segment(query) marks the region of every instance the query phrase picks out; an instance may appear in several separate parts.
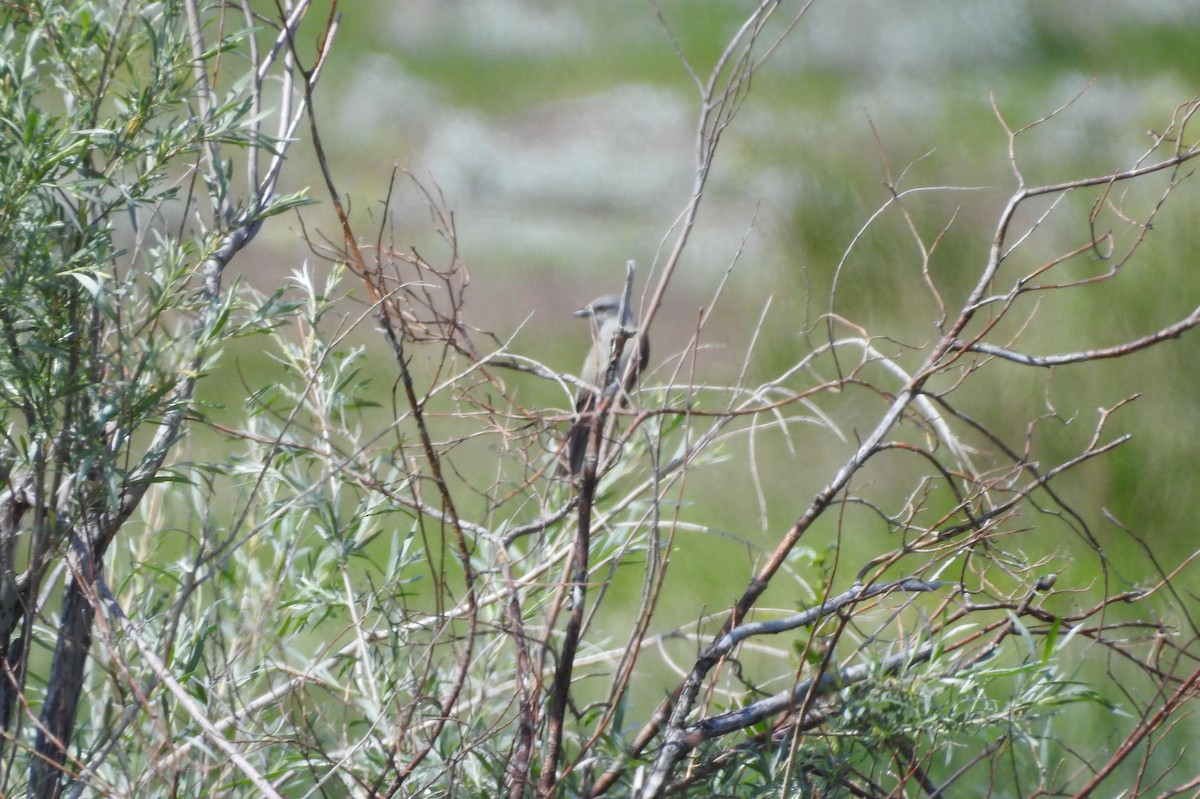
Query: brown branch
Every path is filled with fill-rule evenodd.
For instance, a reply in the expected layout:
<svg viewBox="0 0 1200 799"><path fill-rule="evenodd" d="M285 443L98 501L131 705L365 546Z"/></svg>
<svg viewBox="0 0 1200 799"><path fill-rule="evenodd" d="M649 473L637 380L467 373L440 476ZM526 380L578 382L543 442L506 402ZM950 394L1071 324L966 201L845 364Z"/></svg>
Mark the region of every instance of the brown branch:
<svg viewBox="0 0 1200 799"><path fill-rule="evenodd" d="M398 770L393 780L380 794L386 798L394 795L436 746L442 729L452 719L452 711L465 686L477 638L478 604L476 593L476 576L471 561L471 549L453 497L441 466L441 459L425 420L424 405L417 395L403 338L397 327L381 282L372 276L377 274L367 266L347 213L336 188L321 139L311 93L311 85L306 82L306 104L314 151L343 235L343 241L351 268L363 281L377 308L377 316L398 367L401 386L418 431L419 440L454 541L459 565L463 572L466 591L468 628L455 674L439 704L439 711L426 744ZM289 48L295 51L295 41L289 36Z"/></svg>
<svg viewBox="0 0 1200 799"><path fill-rule="evenodd" d="M1110 758L1096 770L1094 774L1082 788L1073 794L1073 799L1083 799L1092 795L1120 764L1127 760L1142 741L1169 720L1187 703L1194 699L1200 687L1200 670L1196 670L1149 717L1139 723L1124 739Z"/></svg>

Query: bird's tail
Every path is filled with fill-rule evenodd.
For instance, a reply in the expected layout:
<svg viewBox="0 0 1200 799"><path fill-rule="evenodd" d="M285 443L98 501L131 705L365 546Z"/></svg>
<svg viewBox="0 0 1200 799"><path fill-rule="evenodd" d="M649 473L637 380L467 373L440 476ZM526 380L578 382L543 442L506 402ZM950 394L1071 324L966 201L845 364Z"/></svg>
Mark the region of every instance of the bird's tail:
<svg viewBox="0 0 1200 799"><path fill-rule="evenodd" d="M592 419L591 415L580 415L574 421L567 435L566 446L567 457L565 462L567 473L572 479L581 473L586 455L590 436Z"/></svg>

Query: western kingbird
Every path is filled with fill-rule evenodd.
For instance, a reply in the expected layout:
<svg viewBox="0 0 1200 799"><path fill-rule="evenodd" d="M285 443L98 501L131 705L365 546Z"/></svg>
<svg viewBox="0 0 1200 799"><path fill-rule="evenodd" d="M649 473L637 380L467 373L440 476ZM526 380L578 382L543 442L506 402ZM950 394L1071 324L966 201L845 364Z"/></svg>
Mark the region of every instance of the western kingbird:
<svg viewBox="0 0 1200 799"><path fill-rule="evenodd" d="M649 342L635 330L629 308L626 308L622 319L622 298L618 295L604 295L575 312L574 316L590 318L592 345L581 370L580 377L585 386L579 389L575 403L576 416L567 439L569 474L574 477L581 472L595 418L594 412L601 397L607 392L610 374L613 381L623 381L620 402L627 402L627 392L632 389L649 358ZM624 341L619 361L614 365L614 347L621 329L630 334ZM636 363L630 364L631 356L636 350L639 354Z"/></svg>

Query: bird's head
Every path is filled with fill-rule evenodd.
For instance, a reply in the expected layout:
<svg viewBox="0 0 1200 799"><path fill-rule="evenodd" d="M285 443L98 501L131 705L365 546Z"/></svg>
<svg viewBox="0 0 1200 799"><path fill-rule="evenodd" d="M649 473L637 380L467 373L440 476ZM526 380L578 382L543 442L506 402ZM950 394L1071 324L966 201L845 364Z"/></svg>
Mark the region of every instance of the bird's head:
<svg viewBox="0 0 1200 799"><path fill-rule="evenodd" d="M617 320L621 310L621 297L614 294L601 296L582 308L574 312L574 316L592 319L597 328L602 327L607 322Z"/></svg>

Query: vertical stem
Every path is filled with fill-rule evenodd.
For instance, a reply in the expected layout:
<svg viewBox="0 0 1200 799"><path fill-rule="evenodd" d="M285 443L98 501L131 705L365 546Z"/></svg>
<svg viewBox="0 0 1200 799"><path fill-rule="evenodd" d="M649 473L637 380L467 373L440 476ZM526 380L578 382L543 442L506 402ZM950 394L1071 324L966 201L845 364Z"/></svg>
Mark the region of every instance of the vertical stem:
<svg viewBox="0 0 1200 799"><path fill-rule="evenodd" d="M63 768L82 690L83 677L90 644L94 609L86 595L82 582L84 575L76 573L68 584L63 601L62 614L48 685L35 746L36 756L32 759L29 796L35 799L53 799L61 793Z"/></svg>

